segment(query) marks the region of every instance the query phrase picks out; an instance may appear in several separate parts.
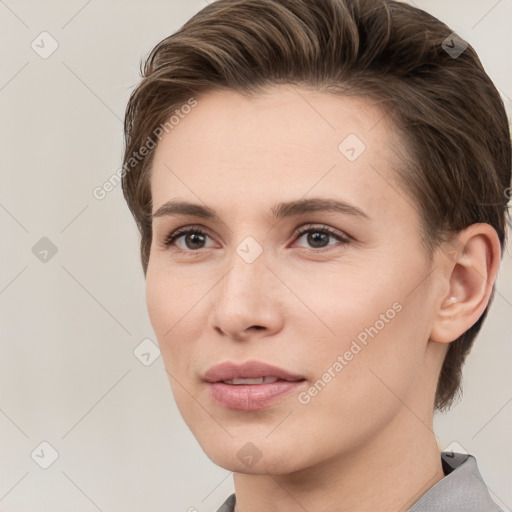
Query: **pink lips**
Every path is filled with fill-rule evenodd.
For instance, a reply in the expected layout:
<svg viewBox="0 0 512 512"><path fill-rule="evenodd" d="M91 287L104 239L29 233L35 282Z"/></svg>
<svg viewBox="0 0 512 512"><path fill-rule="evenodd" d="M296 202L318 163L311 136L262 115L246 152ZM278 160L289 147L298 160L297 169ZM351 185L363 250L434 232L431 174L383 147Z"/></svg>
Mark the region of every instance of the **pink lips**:
<svg viewBox="0 0 512 512"><path fill-rule="evenodd" d="M250 361L240 365L228 362L222 363L211 368L204 374L203 379L207 384L211 397L220 405L226 408L247 411L257 410L270 406L285 395L302 386L305 380L302 376L291 373L281 368L256 361ZM261 378L262 377L271 377L279 379L275 382L256 384L228 384L221 381L239 379Z"/></svg>

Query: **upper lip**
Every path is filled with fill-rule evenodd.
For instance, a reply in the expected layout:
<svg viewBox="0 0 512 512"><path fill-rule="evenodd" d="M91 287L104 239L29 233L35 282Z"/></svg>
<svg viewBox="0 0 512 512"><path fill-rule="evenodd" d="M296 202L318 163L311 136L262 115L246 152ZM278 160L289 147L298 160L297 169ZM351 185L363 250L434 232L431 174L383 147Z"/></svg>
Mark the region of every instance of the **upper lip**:
<svg viewBox="0 0 512 512"><path fill-rule="evenodd" d="M224 362L216 365L207 370L202 379L211 383L234 379L247 378L273 377L284 380L291 381L295 381L304 380L304 377L287 371L281 368L259 361L250 361L240 364L229 362Z"/></svg>

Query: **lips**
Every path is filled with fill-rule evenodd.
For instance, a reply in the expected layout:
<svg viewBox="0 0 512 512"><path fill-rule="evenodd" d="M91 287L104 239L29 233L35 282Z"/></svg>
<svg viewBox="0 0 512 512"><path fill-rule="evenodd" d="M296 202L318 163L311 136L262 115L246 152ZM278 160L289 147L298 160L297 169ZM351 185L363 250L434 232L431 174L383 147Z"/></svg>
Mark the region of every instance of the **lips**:
<svg viewBox="0 0 512 512"><path fill-rule="evenodd" d="M239 365L228 362L224 362L209 369L203 377L211 399L217 404L224 408L241 411L249 412L271 407L293 393L297 392L306 385L305 378L278 367L257 361L250 361Z"/></svg>
<svg viewBox="0 0 512 512"><path fill-rule="evenodd" d="M227 381L231 384L236 385L244 385L243 379L265 379L261 382L256 381L252 382L247 382L247 384L262 384L269 383L276 380L293 382L305 380L303 376L292 373L282 368L257 361L249 361L242 364L237 364L229 362L224 362L210 368L203 376L203 380L210 383L223 382Z"/></svg>

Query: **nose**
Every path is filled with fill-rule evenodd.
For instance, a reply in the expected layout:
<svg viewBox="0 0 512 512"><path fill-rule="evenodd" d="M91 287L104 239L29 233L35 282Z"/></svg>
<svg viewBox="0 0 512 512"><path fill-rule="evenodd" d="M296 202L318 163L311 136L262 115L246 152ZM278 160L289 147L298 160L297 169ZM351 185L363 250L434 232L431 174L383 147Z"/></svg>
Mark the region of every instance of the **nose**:
<svg viewBox="0 0 512 512"><path fill-rule="evenodd" d="M283 297L283 293L278 293L280 282L268 267L268 262L264 252L254 261L248 262L235 251L230 261L230 268L215 288L213 295L213 304L210 316L210 326L219 334L237 341L242 341L257 337L267 337L279 332L283 325L283 306L280 302L279 297Z"/></svg>

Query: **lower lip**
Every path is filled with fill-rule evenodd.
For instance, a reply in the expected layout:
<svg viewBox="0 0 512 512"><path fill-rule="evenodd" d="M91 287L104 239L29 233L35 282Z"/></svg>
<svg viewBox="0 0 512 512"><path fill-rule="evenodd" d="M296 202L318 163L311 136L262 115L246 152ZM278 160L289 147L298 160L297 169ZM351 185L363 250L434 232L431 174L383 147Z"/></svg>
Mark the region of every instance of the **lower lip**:
<svg viewBox="0 0 512 512"><path fill-rule="evenodd" d="M281 380L273 383L241 385L232 385L221 382L211 383L207 383L210 394L215 401L220 405L227 408L245 411L250 411L262 409L271 406L286 395L296 390L303 385L305 381L285 381Z"/></svg>

